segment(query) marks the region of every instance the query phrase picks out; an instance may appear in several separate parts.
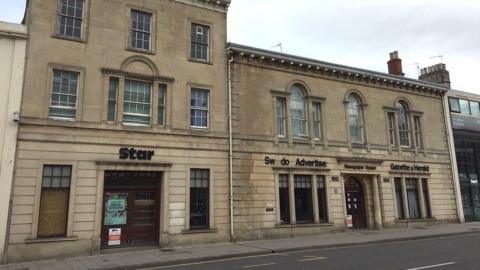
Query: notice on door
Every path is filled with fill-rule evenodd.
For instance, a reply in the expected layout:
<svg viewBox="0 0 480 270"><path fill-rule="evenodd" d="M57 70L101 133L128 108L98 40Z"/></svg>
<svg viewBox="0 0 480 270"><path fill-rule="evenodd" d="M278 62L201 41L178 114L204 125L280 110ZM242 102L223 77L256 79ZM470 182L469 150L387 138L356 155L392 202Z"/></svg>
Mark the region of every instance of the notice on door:
<svg viewBox="0 0 480 270"><path fill-rule="evenodd" d="M110 228L109 230L108 241L108 245L111 246L116 245L120 245L121 243L121 228Z"/></svg>
<svg viewBox="0 0 480 270"><path fill-rule="evenodd" d="M347 215L347 226L348 228L352 228L353 226L353 219L352 215Z"/></svg>
<svg viewBox="0 0 480 270"><path fill-rule="evenodd" d="M105 206L104 221L104 225L126 225L127 221L127 201L128 193L106 193L105 198Z"/></svg>

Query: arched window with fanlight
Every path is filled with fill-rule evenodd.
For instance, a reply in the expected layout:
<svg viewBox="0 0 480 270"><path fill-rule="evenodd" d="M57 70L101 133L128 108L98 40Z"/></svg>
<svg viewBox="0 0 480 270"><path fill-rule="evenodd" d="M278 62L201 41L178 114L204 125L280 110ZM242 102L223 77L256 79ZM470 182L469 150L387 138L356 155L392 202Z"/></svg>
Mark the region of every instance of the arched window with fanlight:
<svg viewBox="0 0 480 270"><path fill-rule="evenodd" d="M295 84L290 87L289 91L291 95L290 96L290 104L291 124L293 136L300 137L307 137L307 122L306 97L306 90L301 84Z"/></svg>
<svg viewBox="0 0 480 270"><path fill-rule="evenodd" d="M408 107L406 103L402 101L398 101L396 105L397 114L398 122L399 137L400 145L403 146L410 146L410 133L408 115Z"/></svg>
<svg viewBox="0 0 480 270"><path fill-rule="evenodd" d="M360 144L364 143L363 117L361 101L357 94L350 94L347 99L348 103L347 112L348 110L348 119L350 139L351 142Z"/></svg>

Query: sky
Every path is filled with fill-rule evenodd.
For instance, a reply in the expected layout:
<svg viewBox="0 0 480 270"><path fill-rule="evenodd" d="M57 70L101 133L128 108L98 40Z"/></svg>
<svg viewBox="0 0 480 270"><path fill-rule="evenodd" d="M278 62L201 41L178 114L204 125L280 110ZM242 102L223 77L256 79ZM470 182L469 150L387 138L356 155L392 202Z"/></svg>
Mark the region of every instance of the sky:
<svg viewBox="0 0 480 270"><path fill-rule="evenodd" d="M405 77L418 78L418 69L442 62L446 64L450 74L453 89L480 94L480 86L477 82L475 73L477 69L475 62L480 60L480 0L295 0L232 0L228 16L228 41L265 49L280 51L278 44L282 43L282 52L324 61L387 73L387 63L390 52L397 50L403 62ZM0 0L0 20L19 23L22 19L25 5L25 0Z"/></svg>

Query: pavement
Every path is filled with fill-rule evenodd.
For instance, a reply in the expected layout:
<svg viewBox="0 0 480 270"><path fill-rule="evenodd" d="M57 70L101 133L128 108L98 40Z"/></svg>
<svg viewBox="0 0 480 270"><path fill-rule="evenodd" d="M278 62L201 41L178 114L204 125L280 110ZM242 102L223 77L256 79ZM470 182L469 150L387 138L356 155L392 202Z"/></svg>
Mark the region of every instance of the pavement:
<svg viewBox="0 0 480 270"><path fill-rule="evenodd" d="M229 243L175 247L164 249L154 249L90 256L38 261L1 265L0 270L125 270L165 266L170 266L195 262L271 254L293 251L338 247L383 243L422 239L436 238L449 236L480 233L480 221L462 224L446 224L426 226L414 226L406 228L402 228L375 230L350 230L345 232L281 239L263 240Z"/></svg>

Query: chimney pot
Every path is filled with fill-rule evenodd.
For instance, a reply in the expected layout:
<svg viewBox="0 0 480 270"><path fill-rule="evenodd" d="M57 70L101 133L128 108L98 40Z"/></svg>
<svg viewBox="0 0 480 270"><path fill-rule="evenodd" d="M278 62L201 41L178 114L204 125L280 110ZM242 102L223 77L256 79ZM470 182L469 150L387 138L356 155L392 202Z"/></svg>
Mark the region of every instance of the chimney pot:
<svg viewBox="0 0 480 270"><path fill-rule="evenodd" d="M390 53L390 60L387 62L388 66L388 70L389 74L394 75L404 76L404 74L402 71L402 61L398 56L398 51L394 51Z"/></svg>

